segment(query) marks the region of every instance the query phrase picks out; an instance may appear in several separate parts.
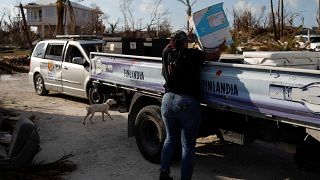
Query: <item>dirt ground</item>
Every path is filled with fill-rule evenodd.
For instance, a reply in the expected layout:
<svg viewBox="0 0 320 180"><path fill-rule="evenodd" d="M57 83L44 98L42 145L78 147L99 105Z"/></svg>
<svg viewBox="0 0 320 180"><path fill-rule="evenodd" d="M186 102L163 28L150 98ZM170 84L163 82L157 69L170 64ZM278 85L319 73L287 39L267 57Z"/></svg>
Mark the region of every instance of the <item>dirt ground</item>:
<svg viewBox="0 0 320 180"><path fill-rule="evenodd" d="M32 86L28 80L27 74L22 74L18 75L4 75L0 76L0 105L5 108L11 108L17 111L20 115L29 116L33 114L36 116L37 123L40 128L41 147L42 149L35 159L36 161L51 162L56 160L66 154L71 153L74 155L70 160L78 165L78 169L69 174L65 175L61 178L71 180L103 180L107 179L124 180L147 180L158 179L158 173L159 165L150 163L143 158L136 145L135 138L127 138L127 113L121 114L114 109L110 112L114 120L107 119L104 123L101 120L101 114L96 114L93 120L94 124L88 123L84 126L81 122L86 113L85 108L88 104L86 100L58 94L52 92L47 96L40 96L36 95ZM307 168L299 168L293 159L293 154L279 150L274 144L259 141L244 147L232 144L216 144L213 137L209 137L204 139L198 139L198 145L193 179L197 180L228 179L317 179L320 177L320 171ZM179 179L180 169L179 162L174 162L172 169L172 174L175 179Z"/></svg>

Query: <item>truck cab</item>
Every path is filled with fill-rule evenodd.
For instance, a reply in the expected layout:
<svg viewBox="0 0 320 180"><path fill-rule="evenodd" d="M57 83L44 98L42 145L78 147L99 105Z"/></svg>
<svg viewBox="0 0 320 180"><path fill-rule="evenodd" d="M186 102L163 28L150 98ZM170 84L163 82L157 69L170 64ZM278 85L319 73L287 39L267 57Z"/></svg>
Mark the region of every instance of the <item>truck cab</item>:
<svg viewBox="0 0 320 180"><path fill-rule="evenodd" d="M47 95L49 91L57 92L87 99L89 90L92 85L90 82L89 77L90 59L89 61L90 52L101 52L104 41L97 39L93 39L87 36L60 36L59 39L53 39L40 41L36 46L32 54L30 62L29 79L34 85L36 93L39 95Z"/></svg>

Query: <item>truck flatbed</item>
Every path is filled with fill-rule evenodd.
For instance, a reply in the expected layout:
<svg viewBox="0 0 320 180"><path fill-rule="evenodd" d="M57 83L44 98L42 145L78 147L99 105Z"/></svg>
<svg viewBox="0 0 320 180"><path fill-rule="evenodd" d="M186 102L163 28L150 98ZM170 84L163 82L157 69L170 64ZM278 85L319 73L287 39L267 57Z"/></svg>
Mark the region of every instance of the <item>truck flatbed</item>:
<svg viewBox="0 0 320 180"><path fill-rule="evenodd" d="M320 142L320 76L319 65L320 55L314 52L293 53L287 52L255 52L250 54L245 54L245 58L237 55L223 55L218 62L207 62L202 66L201 75L202 102L203 118L199 132L200 136L216 133L221 139L243 145L260 138L291 143L301 147L309 135ZM128 137L135 136L139 150L146 159L152 162L159 162L163 143L165 138L165 129L161 117L161 100L164 93L164 79L161 73L162 64L160 58L101 53L91 53L90 79L93 83L95 88L88 98L102 97L117 98L128 111Z"/></svg>
<svg viewBox="0 0 320 180"><path fill-rule="evenodd" d="M308 69L300 69L288 67L281 67L250 64L241 64L241 58L238 56L225 55L220 62L206 62L203 66L202 70L201 87L203 94L202 103L205 105L231 109L238 112L251 114L256 116L280 120L287 122L315 128L320 128L320 71ZM164 80L161 74L161 58L108 54L93 53L92 64L90 74L92 79L104 83L118 87L125 87L137 91L142 91L160 95L164 93Z"/></svg>

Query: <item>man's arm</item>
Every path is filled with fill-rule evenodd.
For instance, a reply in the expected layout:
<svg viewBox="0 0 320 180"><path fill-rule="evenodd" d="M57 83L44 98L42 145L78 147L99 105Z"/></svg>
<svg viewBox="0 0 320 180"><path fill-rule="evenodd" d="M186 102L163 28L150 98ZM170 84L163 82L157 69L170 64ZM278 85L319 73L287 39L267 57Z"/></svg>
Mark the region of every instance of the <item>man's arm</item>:
<svg viewBox="0 0 320 180"><path fill-rule="evenodd" d="M226 40L222 43L216 48L212 50L208 51L206 51L206 56L205 60L208 61L218 61L220 59L221 53L225 50L226 46L225 44Z"/></svg>

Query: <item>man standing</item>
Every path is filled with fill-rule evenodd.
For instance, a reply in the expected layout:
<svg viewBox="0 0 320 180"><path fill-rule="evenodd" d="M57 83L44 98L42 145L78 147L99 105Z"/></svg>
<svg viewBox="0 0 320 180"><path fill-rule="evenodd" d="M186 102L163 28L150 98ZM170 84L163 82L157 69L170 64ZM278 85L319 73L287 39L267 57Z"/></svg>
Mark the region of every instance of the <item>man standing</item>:
<svg viewBox="0 0 320 180"><path fill-rule="evenodd" d="M169 176L171 162L174 152L175 145L179 138L181 138L182 152L181 175L181 180L190 180L193 172L193 159L195 151L196 138L201 119L200 94L200 68L205 60L217 61L225 47L224 42L210 53L195 49L188 49L188 37L186 33L180 30L179 30L172 34L170 42L163 51L162 60L162 71L165 81L165 93L162 100L161 113L166 129L166 139L162 151L160 171L160 180L169 180L174 179Z"/></svg>

